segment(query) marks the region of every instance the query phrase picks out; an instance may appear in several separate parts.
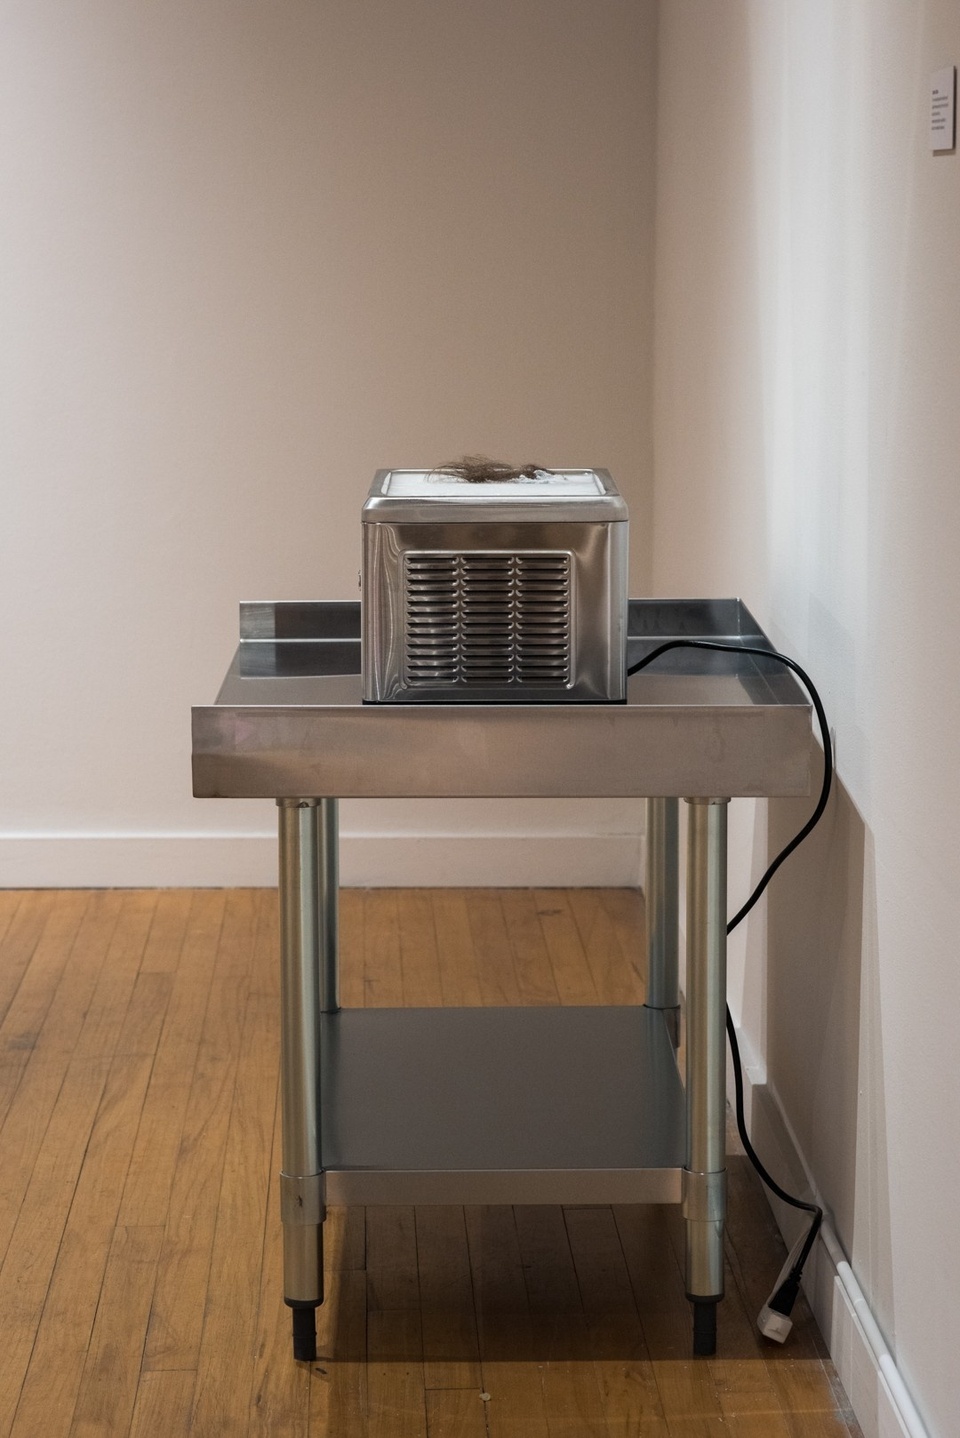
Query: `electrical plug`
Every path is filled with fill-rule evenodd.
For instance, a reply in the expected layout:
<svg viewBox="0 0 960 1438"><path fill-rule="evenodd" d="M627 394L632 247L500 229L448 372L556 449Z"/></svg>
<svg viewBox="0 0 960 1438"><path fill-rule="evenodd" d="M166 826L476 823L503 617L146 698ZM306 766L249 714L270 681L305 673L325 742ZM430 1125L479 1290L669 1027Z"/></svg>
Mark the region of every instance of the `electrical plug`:
<svg viewBox="0 0 960 1438"><path fill-rule="evenodd" d="M799 1293L801 1273L796 1268L807 1239L807 1234L801 1234L788 1256L779 1274L771 1294L761 1310L757 1320L759 1330L765 1337L781 1344L785 1342L793 1326L790 1316Z"/></svg>

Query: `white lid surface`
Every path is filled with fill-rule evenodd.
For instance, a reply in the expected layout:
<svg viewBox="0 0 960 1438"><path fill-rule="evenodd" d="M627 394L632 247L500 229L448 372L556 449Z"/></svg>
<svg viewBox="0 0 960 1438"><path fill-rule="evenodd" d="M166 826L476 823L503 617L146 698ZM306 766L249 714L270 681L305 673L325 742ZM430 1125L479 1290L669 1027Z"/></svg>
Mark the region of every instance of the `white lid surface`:
<svg viewBox="0 0 960 1438"><path fill-rule="evenodd" d="M604 488L598 476L592 471L549 472L538 469L532 477L525 476L510 480L473 483L454 475L436 471L395 470L389 473L380 492L391 498L454 499L475 500L487 497L523 502L577 498L595 498L603 496Z"/></svg>

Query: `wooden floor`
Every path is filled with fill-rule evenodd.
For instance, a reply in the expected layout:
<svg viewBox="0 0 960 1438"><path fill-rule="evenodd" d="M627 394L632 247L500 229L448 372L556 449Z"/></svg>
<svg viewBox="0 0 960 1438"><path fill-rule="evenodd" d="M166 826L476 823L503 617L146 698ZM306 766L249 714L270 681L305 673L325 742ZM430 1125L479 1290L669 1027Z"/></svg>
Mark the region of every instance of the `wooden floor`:
<svg viewBox="0 0 960 1438"><path fill-rule="evenodd" d="M770 1438L856 1434L844 1397L805 1307L787 1349L763 1344L753 1324L783 1258L769 1209L742 1157L732 1155L727 1284L716 1360L690 1360L690 1318L681 1276L682 1229L677 1208L403 1208L331 1211L326 1228L328 1287L315 1366L294 1364L281 1292L279 1200L277 895L260 891L0 892L0 1438L175 1438L183 1434L398 1438ZM349 1005L637 1002L642 993L639 897L628 891L345 891L342 897L343 999Z"/></svg>

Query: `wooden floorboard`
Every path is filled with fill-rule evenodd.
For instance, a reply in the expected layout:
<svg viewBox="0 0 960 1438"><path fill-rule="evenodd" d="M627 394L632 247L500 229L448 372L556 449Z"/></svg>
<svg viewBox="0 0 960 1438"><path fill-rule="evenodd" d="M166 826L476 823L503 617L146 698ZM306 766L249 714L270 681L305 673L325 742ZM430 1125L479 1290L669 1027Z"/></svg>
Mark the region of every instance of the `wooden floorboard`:
<svg viewBox="0 0 960 1438"><path fill-rule="evenodd" d="M274 891L7 891L0 897L0 1438L499 1438L848 1438L859 1433L813 1320L802 1300L790 1343L783 1350L761 1340L754 1323L784 1254L770 1208L732 1135L726 1285L716 1358L693 1361L682 1271L683 1224L675 1207L333 1208L324 1229L327 1298L318 1315L318 1360L309 1366L291 1360L289 1311L283 1304L279 1204L278 900ZM634 890L344 890L341 903L342 999L348 1006L635 1003L643 999L643 900Z"/></svg>

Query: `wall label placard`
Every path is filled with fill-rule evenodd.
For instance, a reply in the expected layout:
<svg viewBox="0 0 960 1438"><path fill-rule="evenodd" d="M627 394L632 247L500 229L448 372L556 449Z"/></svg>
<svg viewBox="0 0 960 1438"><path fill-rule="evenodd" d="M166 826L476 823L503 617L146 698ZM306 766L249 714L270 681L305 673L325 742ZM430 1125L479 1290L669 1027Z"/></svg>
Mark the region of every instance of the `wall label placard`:
<svg viewBox="0 0 960 1438"><path fill-rule="evenodd" d="M949 66L936 71L931 77L931 92L929 134L930 149L935 152L953 150L955 146L955 122L956 66Z"/></svg>

